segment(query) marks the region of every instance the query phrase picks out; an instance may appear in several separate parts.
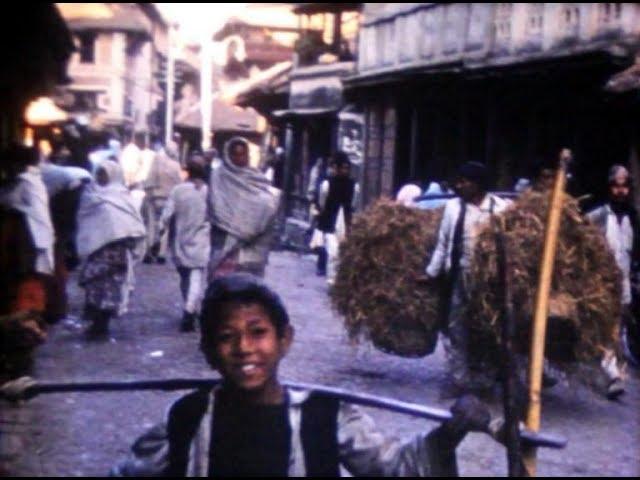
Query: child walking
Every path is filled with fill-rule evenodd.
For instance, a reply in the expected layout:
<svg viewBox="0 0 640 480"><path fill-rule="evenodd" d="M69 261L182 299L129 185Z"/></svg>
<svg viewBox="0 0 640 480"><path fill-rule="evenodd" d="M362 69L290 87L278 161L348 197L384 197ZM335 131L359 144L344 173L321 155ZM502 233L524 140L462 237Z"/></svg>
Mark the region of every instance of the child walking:
<svg viewBox="0 0 640 480"><path fill-rule="evenodd" d="M194 331L195 321L201 303L205 277L205 271L210 257L210 225L207 219L207 210L208 190L205 180L205 164L192 157L187 164L188 179L171 190L160 220L161 237L168 227L170 231L171 253L180 277L180 287L184 303L184 311L180 329L184 332Z"/></svg>

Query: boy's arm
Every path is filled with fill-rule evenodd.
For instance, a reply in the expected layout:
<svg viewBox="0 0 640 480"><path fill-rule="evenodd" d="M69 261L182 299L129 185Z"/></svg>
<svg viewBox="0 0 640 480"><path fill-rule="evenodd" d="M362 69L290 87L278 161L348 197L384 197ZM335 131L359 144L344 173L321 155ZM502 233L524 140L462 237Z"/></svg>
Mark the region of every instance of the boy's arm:
<svg viewBox="0 0 640 480"><path fill-rule="evenodd" d="M458 476L455 449L469 431L484 431L490 420L490 413L475 397L461 397L452 408L453 418L427 434L419 434L408 442L402 443L385 437L376 427L372 419L355 406L348 404L341 404L338 416L338 439L340 460L351 474L358 476Z"/></svg>

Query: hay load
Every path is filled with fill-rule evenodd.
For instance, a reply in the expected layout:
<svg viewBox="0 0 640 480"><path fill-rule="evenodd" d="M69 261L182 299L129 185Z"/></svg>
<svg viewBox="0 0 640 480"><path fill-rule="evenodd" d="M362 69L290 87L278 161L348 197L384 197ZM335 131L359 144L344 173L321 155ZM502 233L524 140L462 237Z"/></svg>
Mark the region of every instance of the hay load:
<svg viewBox="0 0 640 480"><path fill-rule="evenodd" d="M553 275L545 356L558 366L565 369L579 362L600 361L604 349L618 349L618 328L621 311L620 298L621 274L601 232L581 215L576 200L566 194L563 210ZM549 193L532 191L525 194L511 207L500 216L500 222L506 237L510 267L510 278L517 335L515 348L522 354L529 355L531 329L549 199ZM470 334L469 351L471 362L499 365L500 331L499 315L501 304L494 235L490 226L487 226L477 240L471 274L470 299L466 314Z"/></svg>
<svg viewBox="0 0 640 480"><path fill-rule="evenodd" d="M416 284L415 278L423 274L426 262L435 247L442 210L418 210L402 206L383 198L363 212L355 216L350 233L340 248L340 262L335 283L330 292L334 308L344 316L345 326L351 340L369 339L376 348L389 353L407 357L422 357L432 352L437 341L439 292L435 289Z"/></svg>

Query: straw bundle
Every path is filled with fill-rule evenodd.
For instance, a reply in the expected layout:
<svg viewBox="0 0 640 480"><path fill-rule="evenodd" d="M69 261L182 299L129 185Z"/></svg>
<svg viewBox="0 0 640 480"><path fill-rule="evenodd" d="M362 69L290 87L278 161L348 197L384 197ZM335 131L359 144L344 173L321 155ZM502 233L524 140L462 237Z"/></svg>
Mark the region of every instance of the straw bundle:
<svg viewBox="0 0 640 480"><path fill-rule="evenodd" d="M567 367L578 362L600 360L605 349L616 349L618 342L618 328L621 311L620 298L621 274L601 232L580 214L577 200L565 195L561 224L554 268L546 342L546 357L561 367ZM530 342L531 322L533 315L549 200L549 194L533 191L525 194L498 218L506 237L510 267L509 278L513 301L513 311L518 332L515 348L522 354L528 354ZM499 352L501 296L496 259L495 235L488 225L478 236L470 276L469 299L466 316L470 333L469 351L471 361L498 365Z"/></svg>
<svg viewBox="0 0 640 480"><path fill-rule="evenodd" d="M417 284L415 278L424 274L425 265L435 246L442 210L418 210L402 206L383 198L360 214L356 215L347 239L340 245L340 261L335 283L329 292L335 309L344 316L346 330L352 340L369 339L379 350L406 357L421 357L433 352L437 338L439 293L436 289Z"/></svg>

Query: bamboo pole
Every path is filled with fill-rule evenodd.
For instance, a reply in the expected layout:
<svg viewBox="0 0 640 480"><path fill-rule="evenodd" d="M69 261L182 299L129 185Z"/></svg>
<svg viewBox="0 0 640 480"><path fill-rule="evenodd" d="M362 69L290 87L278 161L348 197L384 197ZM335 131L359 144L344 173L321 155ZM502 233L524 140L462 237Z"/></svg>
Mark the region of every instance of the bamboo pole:
<svg viewBox="0 0 640 480"><path fill-rule="evenodd" d="M526 423L528 429L535 432L539 431L541 420L541 391L549 297L562 210L564 189L566 181L566 172L568 163L572 157L569 149L563 149L560 154L560 163L556 174L550 202L549 213L545 233L543 253L541 261L539 282L537 289L531 346L528 377L529 381L529 402ZM536 448L527 448L524 453L524 463L529 476L536 476Z"/></svg>

